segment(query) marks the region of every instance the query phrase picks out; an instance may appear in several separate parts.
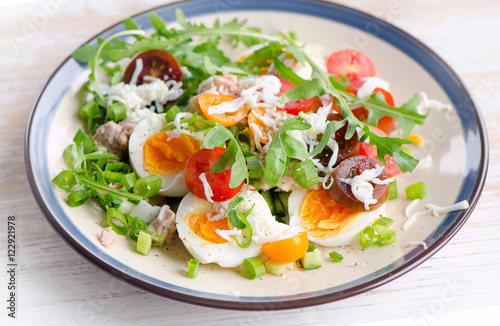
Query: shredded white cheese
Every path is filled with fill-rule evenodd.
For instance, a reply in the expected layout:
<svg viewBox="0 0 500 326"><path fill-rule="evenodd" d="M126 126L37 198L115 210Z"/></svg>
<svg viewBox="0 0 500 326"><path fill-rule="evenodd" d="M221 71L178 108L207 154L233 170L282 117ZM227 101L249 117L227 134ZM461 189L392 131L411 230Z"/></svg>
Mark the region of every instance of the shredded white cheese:
<svg viewBox="0 0 500 326"><path fill-rule="evenodd" d="M390 91L389 83L377 77L367 77L363 79L364 81L363 85L358 89L357 94L358 98L363 99L365 99L369 97L373 93L376 88L380 88L388 92Z"/></svg>
<svg viewBox="0 0 500 326"><path fill-rule="evenodd" d="M129 85L134 86L137 84L137 81L140 74L143 69L143 60L140 58L139 57L136 61L136 66L131 78Z"/></svg>
<svg viewBox="0 0 500 326"><path fill-rule="evenodd" d="M443 111L448 112L452 110L452 106L451 105L442 103L436 100L430 99L428 97L424 92L420 92L419 95L419 99L420 103L417 107L417 112L422 115L426 114L428 110Z"/></svg>
<svg viewBox="0 0 500 326"><path fill-rule="evenodd" d="M405 209L405 214L407 218L410 218L411 214L410 212L420 201L420 199L414 199L411 203L407 205L407 207Z"/></svg>
<svg viewBox="0 0 500 326"><path fill-rule="evenodd" d="M205 173L201 173L199 177L199 178L202 182L204 189L204 193L207 200L208 201L212 203L214 203L213 199L212 201L213 192L210 186L206 177Z"/></svg>
<svg viewBox="0 0 500 326"><path fill-rule="evenodd" d="M447 213L459 210L461 210L469 208L469 203L465 200L462 201L446 207L441 207L436 205L430 204L426 204L425 207L426 208L435 216L437 216L442 213Z"/></svg>
<svg viewBox="0 0 500 326"><path fill-rule="evenodd" d="M215 232L217 234L221 237L229 242L235 243L232 240L231 236L239 236L242 234L242 230L237 229L229 230L224 230L216 229Z"/></svg>
<svg viewBox="0 0 500 326"><path fill-rule="evenodd" d="M377 203L377 200L373 199L373 192L374 188L371 183L380 184L387 184L393 181L394 177L383 180L376 178L383 172L384 168L381 164L377 164L375 168L371 169L364 170L361 174L356 176L352 178L337 178L342 182L351 185L351 190L356 199L364 203L365 210L369 210L369 205Z"/></svg>
<svg viewBox="0 0 500 326"><path fill-rule="evenodd" d="M408 246L422 246L424 250L427 250L428 248L427 244L423 241L411 241L413 242L408 242Z"/></svg>

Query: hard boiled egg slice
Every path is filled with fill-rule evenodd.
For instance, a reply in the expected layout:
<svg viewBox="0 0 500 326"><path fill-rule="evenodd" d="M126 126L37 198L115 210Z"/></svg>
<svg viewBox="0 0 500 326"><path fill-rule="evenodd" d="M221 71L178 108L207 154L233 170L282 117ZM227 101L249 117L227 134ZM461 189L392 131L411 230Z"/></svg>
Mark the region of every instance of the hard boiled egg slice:
<svg viewBox="0 0 500 326"><path fill-rule="evenodd" d="M364 228L369 225L381 216L385 214L385 204L375 211L363 212L357 212L349 210L338 204L323 189L317 190L307 190L300 189L293 190L289 198L289 207L290 225L298 228L303 231L307 231L309 240L319 245L330 247L346 245L357 239Z"/></svg>
<svg viewBox="0 0 500 326"><path fill-rule="evenodd" d="M162 130L166 125L165 114L151 114L148 118L141 121L137 124L129 139L129 154L131 165L139 177L145 177L151 174L158 175L162 180L162 187L159 192L160 195L176 197L185 196L189 191L185 183L184 170L185 163L189 157L197 151L200 147L200 142L189 135L181 133L179 137L174 138L169 136Z"/></svg>
<svg viewBox="0 0 500 326"><path fill-rule="evenodd" d="M252 229L252 242L248 248L240 248L229 235L234 234L243 242L244 240L238 235L238 230L228 230L228 223L226 218L221 218L224 214L224 209L220 210L218 206L227 206L228 202L213 204L190 193L185 196L179 206L176 217L176 223L179 236L186 248L194 258L203 264L210 263L216 263L222 267L235 267L241 264L244 259L257 256L261 251L262 244L296 235L298 230L287 225L275 221L263 197L256 191L247 189L240 195L244 200L235 208L243 212L251 210L247 220Z"/></svg>

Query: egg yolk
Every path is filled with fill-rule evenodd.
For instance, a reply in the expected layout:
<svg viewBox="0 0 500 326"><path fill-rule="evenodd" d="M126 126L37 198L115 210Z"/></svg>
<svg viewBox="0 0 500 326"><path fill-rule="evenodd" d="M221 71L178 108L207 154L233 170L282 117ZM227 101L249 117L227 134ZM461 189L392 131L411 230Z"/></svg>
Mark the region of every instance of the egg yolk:
<svg viewBox="0 0 500 326"><path fill-rule="evenodd" d="M216 221L211 221L208 219L206 214L194 213L190 213L185 217L185 221L189 228L195 232L195 234L207 241L218 244L227 242L228 241L221 237L215 232L217 229L224 230L228 230L228 223L227 218L220 219ZM214 213L212 216L216 214Z"/></svg>
<svg viewBox="0 0 500 326"><path fill-rule="evenodd" d="M199 149L199 143L192 137L183 133L179 137L173 138L169 138L165 132L160 132L147 139L143 148L144 168L150 173L162 176L166 176L178 173L184 169L186 161Z"/></svg>
<svg viewBox="0 0 500 326"><path fill-rule="evenodd" d="M336 203L328 194L324 189L319 190L311 190L304 199L301 208L301 213L302 227L312 236L321 239L327 239L343 233L347 231L356 223L363 213L352 211Z"/></svg>

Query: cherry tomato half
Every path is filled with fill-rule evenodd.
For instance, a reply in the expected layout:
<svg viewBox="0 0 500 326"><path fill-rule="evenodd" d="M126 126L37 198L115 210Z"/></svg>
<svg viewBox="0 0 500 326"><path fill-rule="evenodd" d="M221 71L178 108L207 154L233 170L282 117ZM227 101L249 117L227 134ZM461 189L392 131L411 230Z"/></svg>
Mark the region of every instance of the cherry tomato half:
<svg viewBox="0 0 500 326"><path fill-rule="evenodd" d="M279 263L290 263L302 258L307 251L309 244L307 234L307 232L303 232L293 237L286 239L280 240L265 244L262 247L262 251L266 254L273 260Z"/></svg>
<svg viewBox="0 0 500 326"><path fill-rule="evenodd" d="M165 81L172 80L179 82L183 80L183 76L181 70L179 62L169 52L162 50L148 50L135 57L126 69L123 79L124 83L129 84L136 69L137 60L141 59L143 67L137 78L136 86L149 82L144 80L144 76L151 76Z"/></svg>
<svg viewBox="0 0 500 326"><path fill-rule="evenodd" d="M334 178L333 185L327 191L331 198L340 205L348 209L356 211L366 211L364 203L357 199L352 192L351 185L343 182L340 179L352 178L360 174L366 170L375 168L379 163L373 159L363 156L355 156L346 159L340 163L333 174ZM386 185L372 184L373 188L373 199L378 201L374 204L369 205L369 210L372 211L376 209L386 202L388 197L388 186ZM377 178L381 180L387 179L387 175L385 169Z"/></svg>
<svg viewBox="0 0 500 326"><path fill-rule="evenodd" d="M191 192L200 198L207 199L205 195L205 189L203 183L200 179L200 175L204 172L208 183L213 193L212 200L217 202L229 200L238 194L244 185L244 181L237 188L231 188L229 184L231 172L231 168L228 169L220 173L213 173L213 167L215 163L226 149L220 147L216 147L211 149L202 149L193 154L186 162L185 169L185 181L188 188Z"/></svg>
<svg viewBox="0 0 500 326"><path fill-rule="evenodd" d="M389 116L383 116L378 122L377 127L381 130L386 134L388 134L394 130L395 124L395 119ZM367 121L368 113L367 109L363 107L360 107L352 110L353 114L361 121L365 122ZM385 100L388 105L394 106L394 101L392 95L388 92L380 88L376 88L373 93L381 93L384 97Z"/></svg>
<svg viewBox="0 0 500 326"><path fill-rule="evenodd" d="M372 62L366 55L356 50L344 50L342 51L334 52L327 58L326 64L327 72L331 74L340 74L348 78L350 82L350 88L357 90L363 83L363 78L370 77L375 75L375 70Z"/></svg>
<svg viewBox="0 0 500 326"><path fill-rule="evenodd" d="M312 110L314 112L321 106L321 102L319 97L315 96L314 98L308 99L305 98L298 101L286 103L283 110L290 114L297 115L301 112L308 112ZM280 96L289 90L295 88L295 85L291 82L287 80L280 78L281 84L282 85L278 96Z"/></svg>

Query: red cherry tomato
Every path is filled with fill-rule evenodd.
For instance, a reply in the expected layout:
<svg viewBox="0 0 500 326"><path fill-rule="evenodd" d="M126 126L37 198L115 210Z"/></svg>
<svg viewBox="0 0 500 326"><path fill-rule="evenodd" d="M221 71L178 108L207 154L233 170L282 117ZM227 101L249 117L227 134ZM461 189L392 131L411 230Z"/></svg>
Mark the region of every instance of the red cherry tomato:
<svg viewBox="0 0 500 326"><path fill-rule="evenodd" d="M389 134L394 128L395 124L395 119L389 116L384 116L379 120L377 125L378 129L382 130L385 134ZM353 114L361 121L365 122L367 121L368 113L367 109L363 107L360 107L352 110ZM376 88L373 93L379 93L383 94L385 100L388 105L394 106L394 101L392 95L388 92L380 88Z"/></svg>
<svg viewBox="0 0 500 326"><path fill-rule="evenodd" d="M398 165L394 161L388 154L384 157L387 163L387 164L382 163L378 158L377 153L377 149L370 144L362 142L364 143L360 143L359 152L360 155L366 156L378 162L383 165L387 173L387 177L392 177L398 175L401 171Z"/></svg>
<svg viewBox="0 0 500 326"><path fill-rule="evenodd" d="M308 112L312 110L315 111L321 106L321 102L318 96L308 99L305 98L295 102L290 102L285 104L283 110L290 114L297 115L301 112ZM291 82L287 80L280 78L281 84L282 85L278 96L280 96L289 90L295 88L295 85Z"/></svg>
<svg viewBox="0 0 500 326"><path fill-rule="evenodd" d="M191 192L200 198L207 199L205 195L205 189L203 183L200 179L200 175L204 172L208 183L213 193L212 200L217 202L229 200L238 194L244 185L244 181L237 188L231 188L229 185L231 170L231 168L220 173L213 173L213 167L215 163L220 157L226 148L216 147L211 149L202 149L193 154L186 162L185 169L185 181L188 188Z"/></svg>
<svg viewBox="0 0 500 326"><path fill-rule="evenodd" d="M165 81L172 80L179 82L183 80L183 76L181 70L179 62L169 52L162 50L149 50L142 53L135 57L126 69L123 79L124 83L129 84L136 69L136 64L138 59L142 59L143 68L139 74L137 80L136 85L147 83L144 79L145 76L151 76Z"/></svg>
<svg viewBox="0 0 500 326"><path fill-rule="evenodd" d="M372 62L366 55L356 50L344 50L342 51L334 52L327 58L326 64L327 72L331 74L340 74L348 78L350 82L349 88L356 91L363 83L363 78L370 77L375 75L375 70Z"/></svg>

